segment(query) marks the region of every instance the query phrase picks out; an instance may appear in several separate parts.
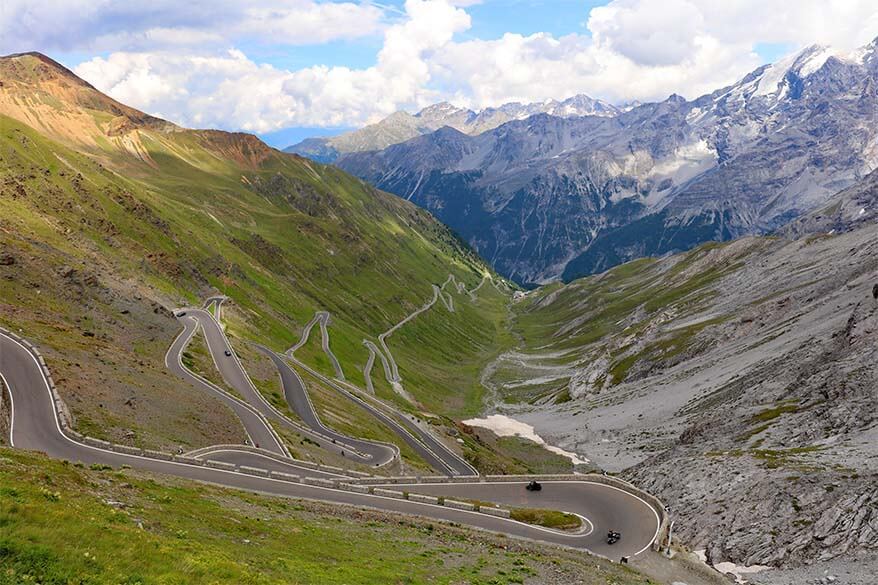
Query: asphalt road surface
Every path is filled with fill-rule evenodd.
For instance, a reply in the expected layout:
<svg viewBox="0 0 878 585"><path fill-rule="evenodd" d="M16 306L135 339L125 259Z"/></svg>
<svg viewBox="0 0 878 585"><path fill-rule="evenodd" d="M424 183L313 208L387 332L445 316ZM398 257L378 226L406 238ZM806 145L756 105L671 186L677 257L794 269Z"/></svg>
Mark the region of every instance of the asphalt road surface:
<svg viewBox="0 0 878 585"><path fill-rule="evenodd" d="M282 455L289 455L280 440L255 408L231 395L202 378L194 374L182 364L182 354L198 327L198 320L188 315L177 319L185 329L174 341L165 356L165 365L171 372L190 383L194 386L216 397L232 409L241 421L251 443L260 447Z"/></svg>
<svg viewBox="0 0 878 585"><path fill-rule="evenodd" d="M582 545L591 551L612 558L620 556L620 551L630 552L632 546L636 547L651 542L656 530L658 521L654 511L635 496L621 490L600 483L557 481L542 481L542 491L532 492L525 490L525 483L508 483L436 484L394 485L387 488L430 495L486 501L517 508L534 508L556 510L578 514L587 519L587 534L582 535ZM609 529L622 533L622 541L612 545L607 544L606 537Z"/></svg>
<svg viewBox="0 0 878 585"><path fill-rule="evenodd" d="M293 357L288 357L294 363L322 381L349 399L356 402L393 430L407 443L429 464L438 471L450 475L478 475L477 470L455 453L439 439L405 414L394 409L374 397L366 395L358 396L335 381L330 379Z"/></svg>
<svg viewBox="0 0 878 585"><path fill-rule="evenodd" d="M262 346L257 346L259 350L270 358L276 366L280 375L285 399L292 410L301 418L305 425L339 443L349 445L358 451L369 456L373 464L380 465L388 463L398 456L398 450L390 445L353 438L336 432L323 424L318 417L308 396L302 378L284 360L280 355Z"/></svg>
<svg viewBox="0 0 878 585"><path fill-rule="evenodd" d="M658 530L659 520L654 510L642 500L613 487L586 482L547 483L540 494L526 494L522 483L474 483L418 485L417 490L458 498L513 503L519 498L529 505L558 508L586 517L594 530L573 534L563 533L479 513L385 497L363 494L248 475L236 472L112 452L75 442L62 433L49 386L35 356L22 345L0 331L0 377L9 393L12 409L10 424L10 442L14 447L45 452L50 456L88 464L97 463L115 466L127 465L138 469L255 492L374 508L390 512L414 514L439 520L455 522L512 536L533 539L593 551L615 558L634 555L649 547ZM622 541L610 547L601 538L609 530L617 530L623 533ZM254 468L265 462L265 457L247 460Z"/></svg>
<svg viewBox="0 0 878 585"><path fill-rule="evenodd" d="M185 323L189 320L197 321L204 335L208 349L224 382L240 394L248 404L266 419L277 423L316 442L323 448L341 455L354 462L375 466L380 466L391 461L395 452L387 447L377 450L375 455L360 450L358 446L347 442L348 438L336 433L332 436L325 436L320 433L310 431L305 426L294 423L274 408L255 387L243 368L220 325L209 312L201 309L182 309L176 313L186 315L177 319ZM257 437L251 435L261 449L270 444L269 450L278 452L275 447L280 441L273 443L261 443Z"/></svg>
<svg viewBox="0 0 878 585"><path fill-rule="evenodd" d="M337 453L352 461L374 466L383 466L398 456L398 449L394 446L348 437L324 426L314 411L301 378L279 355L261 346L256 346L272 359L280 374L286 401L302 420L307 428L294 423L270 405L253 385L236 356L220 324L206 309L183 309L176 312L185 328L190 321L196 321L204 332L209 351L224 381L242 395L251 408L262 415L262 420L252 420L253 412L244 424L252 441L259 446L270 445L269 450L279 452L283 448L281 440L277 439L266 420L272 420L312 439L323 448ZM403 414L380 402L386 412L358 397L332 380L313 370L290 355L292 361L333 388L347 398L357 403L398 435L438 472L451 475L478 475L476 470L431 433ZM174 371L186 379L198 379L181 365L179 357L194 332L184 332L182 343L173 344L167 355L178 355ZM306 327L300 346L315 323L323 324L330 318L328 313L319 311ZM215 303L219 314L224 297L212 297L205 302L205 308ZM225 394L225 401L236 399ZM223 391L213 387L214 393Z"/></svg>

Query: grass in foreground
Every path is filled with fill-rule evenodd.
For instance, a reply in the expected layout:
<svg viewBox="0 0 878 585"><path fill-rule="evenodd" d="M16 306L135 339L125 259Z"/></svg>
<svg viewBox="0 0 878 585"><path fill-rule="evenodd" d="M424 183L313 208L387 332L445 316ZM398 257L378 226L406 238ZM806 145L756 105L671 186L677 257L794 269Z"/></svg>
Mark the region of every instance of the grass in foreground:
<svg viewBox="0 0 878 585"><path fill-rule="evenodd" d="M410 518L350 508L268 497L141 474L130 470L88 469L19 451L0 450L0 583L84 584L315 583L325 584L396 583L454 583L491 584L551 582L576 582L588 585L650 583L644 577L623 567L577 553L513 541L498 536Z"/></svg>

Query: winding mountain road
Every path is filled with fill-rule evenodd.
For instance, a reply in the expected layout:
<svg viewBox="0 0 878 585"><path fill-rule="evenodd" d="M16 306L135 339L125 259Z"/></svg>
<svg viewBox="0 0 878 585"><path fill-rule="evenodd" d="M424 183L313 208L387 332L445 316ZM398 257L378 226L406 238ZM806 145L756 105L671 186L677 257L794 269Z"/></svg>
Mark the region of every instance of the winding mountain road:
<svg viewBox="0 0 878 585"><path fill-rule="evenodd" d="M397 452L389 446L353 439L331 431L328 435L322 431L327 428L321 424L313 425L306 421L307 426L295 423L285 416L266 400L251 381L230 344L221 326L208 311L201 309L182 309L177 311L178 319L185 324L194 320L204 335L208 349L224 382L241 395L249 406L258 413L265 428L275 436L277 449L273 443L263 443L245 423L247 429L256 446L267 448L271 451L289 456L283 444L273 431L269 420L316 442L323 448L358 463L375 466L385 465L395 458ZM180 362L179 355L185 346L174 344L168 354L176 353L178 367L187 372ZM258 436L265 441L265 433L261 432ZM361 450L362 446L368 446L367 450ZM227 398L231 396L225 393Z"/></svg>
<svg viewBox="0 0 878 585"><path fill-rule="evenodd" d="M165 365L169 371L198 388L214 396L231 408L241 421L252 444L282 455L289 455L282 442L265 418L257 409L192 372L182 364L182 355L192 338L198 330L199 324L198 319L186 313L186 316L178 317L178 321L184 328L167 351L165 357Z"/></svg>
<svg viewBox="0 0 878 585"><path fill-rule="evenodd" d="M308 427L319 432L339 444L345 444L370 457L370 462L375 465L384 465L396 459L399 455L398 448L391 445L349 437L333 430L323 424L315 411L305 388L304 382L297 372L287 364L280 355L261 345L256 345L258 349L272 360L280 375L285 399L290 407Z"/></svg>
<svg viewBox="0 0 878 585"><path fill-rule="evenodd" d="M341 384L345 382L339 363L329 347L329 336L326 326L330 318L330 312L318 311L304 327L300 340L285 353L286 358L364 409L394 432L438 472L453 475L478 475L478 471L426 429L419 425L408 416L373 396L359 396ZM257 347L272 359L279 371L286 401L311 429L325 429L314 411L301 376L284 361L282 356L262 346ZM322 349L334 365L335 379L331 379L315 370L295 357L295 352L306 344L313 327L319 323L321 329ZM368 373L374 361L376 353L380 356L386 374L390 380L390 366L384 354L371 342L366 339L365 343L370 352L370 358L366 368L368 393L375 395ZM397 328L415 316L417 312L405 319ZM436 302L435 295L429 306ZM454 279L449 275L449 281Z"/></svg>
<svg viewBox="0 0 878 585"><path fill-rule="evenodd" d="M385 496L361 493L249 474L230 469L217 469L206 466L121 453L83 443L63 433L51 388L37 356L20 341L0 330L0 381L9 395L11 407L9 442L13 447L41 451L55 458L117 466L127 465L134 468L232 488L281 496L366 507L459 523L480 529L592 551L613 558L636 555L650 547L659 532L660 522L657 512L641 498L619 488L590 481L545 482L543 492L527 493L520 482L463 481L454 483L395 485L395 489L459 499L474 499L511 505L558 509L577 514L587 519L587 531L567 533L476 512ZM209 349L223 371L224 379L239 392L249 380L236 359L237 367L223 362L228 342L216 336L212 326L197 315L179 319L184 328L167 354L178 358L167 362L180 364L179 356L192 334L195 320L204 325ZM211 457L225 455L228 462L267 469L274 469L309 477L325 477L331 474L297 466L274 451L263 454L217 447L215 452L204 449ZM186 379L204 386L234 408L237 402L228 400L229 395L197 377ZM623 539L615 545L606 545L604 534L611 529L623 532ZM242 421L254 412L247 408L237 408ZM258 432L258 424L251 421L248 433ZM218 330L218 324L204 311Z"/></svg>
<svg viewBox="0 0 878 585"><path fill-rule="evenodd" d="M376 398L369 396L358 396L337 382L325 376L294 358L288 358L296 365L334 389L348 399L352 400L394 431L437 471L451 475L472 476L478 475L478 471L431 433L404 414L393 409Z"/></svg>
<svg viewBox="0 0 878 585"><path fill-rule="evenodd" d="M330 313L325 311L318 311L311 320L304 327L300 340L293 346L287 350L286 355L293 358L296 351L306 344L309 339L312 330L315 324L319 324L321 335L321 344L322 350L330 361L336 377L341 380L346 380L339 361L330 348L328 328L327 328L330 317Z"/></svg>

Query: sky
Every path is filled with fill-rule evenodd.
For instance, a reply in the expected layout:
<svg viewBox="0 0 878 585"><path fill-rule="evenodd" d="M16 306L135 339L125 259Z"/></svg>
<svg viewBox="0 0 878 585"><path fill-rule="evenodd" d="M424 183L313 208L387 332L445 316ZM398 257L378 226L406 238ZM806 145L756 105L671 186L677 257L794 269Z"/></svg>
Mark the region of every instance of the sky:
<svg viewBox="0 0 878 585"><path fill-rule="evenodd" d="M103 91L129 105L188 127L208 127L256 132L278 147L312 135L326 135L374 122L398 110L414 111L441 100L476 109L514 101L532 102L584 94L614 103L662 100L674 92L690 99L735 82L753 69L815 43L850 51L878 37L878 3L871 0L332 0L4 0L0 5L0 54L38 50L54 58Z"/></svg>

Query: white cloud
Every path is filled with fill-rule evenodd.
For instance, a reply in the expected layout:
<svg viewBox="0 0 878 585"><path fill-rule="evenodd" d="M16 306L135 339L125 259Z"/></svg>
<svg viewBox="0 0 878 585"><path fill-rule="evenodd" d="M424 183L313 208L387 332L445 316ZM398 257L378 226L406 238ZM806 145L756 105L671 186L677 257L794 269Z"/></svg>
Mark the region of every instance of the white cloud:
<svg viewBox="0 0 878 585"><path fill-rule="evenodd" d="M582 93L616 102L635 99L644 100L663 99L674 92L693 97L710 91L731 82L759 65L759 59L747 46L731 47L723 45L708 36L696 36L690 40L690 50L672 58L674 50L664 51L661 56L649 55L645 63L633 60L631 56L643 47L634 47L625 55L611 45L600 43L583 36L573 35L556 38L542 33L529 36L509 34L495 41L472 41L448 46L433 60L435 76L441 77L459 101L465 102L472 107L482 107L509 101L537 101L550 98L563 98Z"/></svg>
<svg viewBox="0 0 878 585"><path fill-rule="evenodd" d="M597 45L623 56L638 64L646 66L664 66L678 64L693 56L698 49L697 40L704 30L704 16L695 4L686 0L666 0L662 2L615 2L608 6L594 9L589 16L588 25Z"/></svg>
<svg viewBox="0 0 878 585"><path fill-rule="evenodd" d="M544 34L525 36L508 34L497 40L478 40L446 45L433 61L434 74L443 80L456 100L478 108L510 100L531 101L583 93L613 101L662 99L675 92L693 98L736 81L761 63L755 51L760 43L787 44L798 47L818 43L845 49L863 45L878 35L878 8L872 0L800 0L794 4L783 0L664 0L617 0L591 11L586 25L591 35L571 35L559 38Z"/></svg>
<svg viewBox="0 0 878 585"><path fill-rule="evenodd" d="M248 40L286 45L305 45L374 35L384 29L384 10L370 3L333 2L310 0L152 0L148 2L124 0L4 0L0 12L0 49L3 53L29 50L56 51L151 51L174 46L202 47L207 44L223 44Z"/></svg>
<svg viewBox="0 0 878 585"><path fill-rule="evenodd" d="M587 33L557 37L545 32L531 35L506 34L497 39L460 40L455 37L472 26L465 7L477 3L470 0L406 0L403 15L389 23L372 4L327 3L310 0L287 0L276 15L267 0L250 0L237 9L242 21L233 24L217 16L215 25L195 26L192 18L178 16L169 27L169 19L151 17L126 40L109 40L116 29L109 27L99 42L147 47L137 51L122 51L81 64L76 72L120 100L187 125L238 128L263 132L285 127L359 125L401 109L412 109L443 99L478 108L514 100L531 101L583 93L613 101L662 99L674 92L692 98L737 80L761 63L755 51L762 42L798 47L818 42L848 48L865 44L878 34L878 11L873 0L738 0L734 3L723 0L616 0L587 14ZM364 18L366 27L383 33L383 45L373 66L361 69L317 65L293 71L257 64L239 51L214 46L211 36L260 35L279 43L293 33L314 42L357 35L356 18ZM192 30L206 36L189 49L165 50L192 37Z"/></svg>
<svg viewBox="0 0 878 585"><path fill-rule="evenodd" d="M316 125L335 126L365 122L391 113L402 106L422 105L439 96L429 88L430 70L427 57L450 42L454 34L469 28L470 20L466 12L443 1L409 0L405 3L407 18L388 28L375 66L360 70L338 67L315 66L295 71L286 71L253 62L237 49L222 54L182 54L166 51L147 53L116 52L105 58L95 58L76 67L75 72L103 91L122 101L185 125L225 127L263 132L296 125Z"/></svg>
<svg viewBox="0 0 878 585"><path fill-rule="evenodd" d="M739 0L666 0L660 3L647 0L615 0L606 6L591 10L588 26L599 43L614 47L621 53L640 63L648 63L651 57L667 55L681 59L689 39L699 36L707 36L725 45L740 45L752 46L758 43L786 43L796 45L826 44L841 48L853 48L871 41L878 33L878 7L873 0Z"/></svg>

